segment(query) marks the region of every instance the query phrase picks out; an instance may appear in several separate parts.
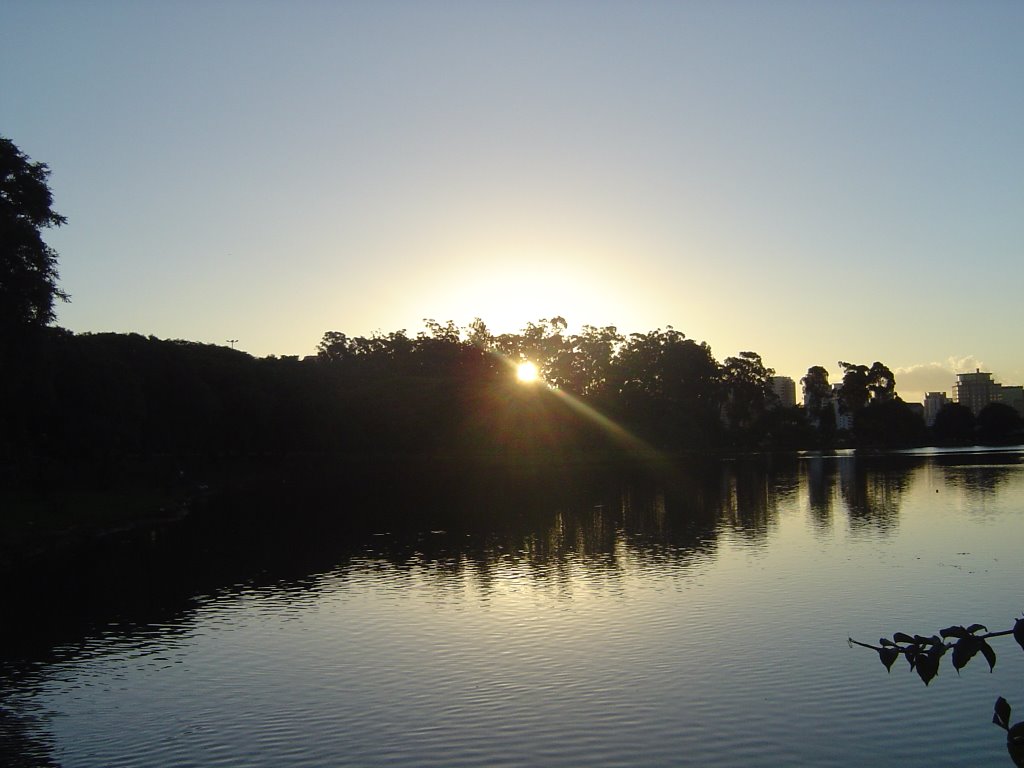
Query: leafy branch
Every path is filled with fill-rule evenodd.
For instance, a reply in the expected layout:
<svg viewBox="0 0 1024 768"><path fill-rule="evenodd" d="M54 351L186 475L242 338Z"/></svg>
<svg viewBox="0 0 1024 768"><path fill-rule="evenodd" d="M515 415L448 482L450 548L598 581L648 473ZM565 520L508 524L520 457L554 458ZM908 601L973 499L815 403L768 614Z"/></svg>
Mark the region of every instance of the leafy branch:
<svg viewBox="0 0 1024 768"><path fill-rule="evenodd" d="M979 654L987 661L991 673L996 665L996 653L988 641L993 638L1011 635L1024 650L1024 617L1015 620L1013 629L991 632L982 624L949 626L933 636L911 635L900 632L895 633L892 638L881 638L877 646L848 638L849 644L871 649L877 652L883 665L889 672L901 654L926 685L937 675L942 658L951 651L953 666L958 672ZM1007 748L1015 765L1024 767L1024 721L1011 726L1011 706L1001 695L995 703L993 723L1007 731Z"/></svg>
<svg viewBox="0 0 1024 768"><path fill-rule="evenodd" d="M940 662L948 651L952 651L952 664L958 672L980 653L988 663L991 673L996 663L996 653L987 640L992 638L1011 635L1024 650L1024 618L1016 620L1013 629L991 632L983 625L953 626L943 629L937 634L928 637L897 632L891 639L881 638L878 646L848 638L849 644L869 648L877 652L883 665L890 670L901 654L926 685L938 674Z"/></svg>

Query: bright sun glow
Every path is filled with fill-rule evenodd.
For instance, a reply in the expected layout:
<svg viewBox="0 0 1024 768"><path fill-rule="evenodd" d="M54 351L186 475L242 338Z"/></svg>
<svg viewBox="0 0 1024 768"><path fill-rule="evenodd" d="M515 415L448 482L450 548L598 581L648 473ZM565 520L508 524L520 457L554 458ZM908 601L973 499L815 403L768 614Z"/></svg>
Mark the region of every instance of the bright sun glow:
<svg viewBox="0 0 1024 768"><path fill-rule="evenodd" d="M532 362L526 361L517 365L517 377L520 382L532 382L537 380L538 376L538 370L536 365Z"/></svg>

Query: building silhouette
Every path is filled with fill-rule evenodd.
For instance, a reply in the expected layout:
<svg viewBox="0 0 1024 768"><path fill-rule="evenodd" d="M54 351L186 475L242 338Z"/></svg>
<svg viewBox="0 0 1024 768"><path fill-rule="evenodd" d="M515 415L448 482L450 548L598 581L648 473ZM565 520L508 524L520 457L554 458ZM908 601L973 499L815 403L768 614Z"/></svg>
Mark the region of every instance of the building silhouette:
<svg viewBox="0 0 1024 768"><path fill-rule="evenodd" d="M933 426L938 412L950 402L945 392L926 392L923 403L923 407L925 423L929 427Z"/></svg>
<svg viewBox="0 0 1024 768"><path fill-rule="evenodd" d="M852 430L854 417L852 411L847 411L842 405L842 400L841 395L843 386L842 383L834 383L832 386L832 392L831 403L834 411L836 428L840 430Z"/></svg>
<svg viewBox="0 0 1024 768"><path fill-rule="evenodd" d="M953 387L953 401L969 408L976 417L986 405L995 402L1002 402L1014 408L1024 416L1024 387L1017 385L1005 386L993 380L991 373L977 370L973 373L957 373L957 381Z"/></svg>
<svg viewBox="0 0 1024 768"><path fill-rule="evenodd" d="M783 376L771 376L771 387L778 399L779 406L787 408L792 407L796 405L796 395L795 382L791 377Z"/></svg>

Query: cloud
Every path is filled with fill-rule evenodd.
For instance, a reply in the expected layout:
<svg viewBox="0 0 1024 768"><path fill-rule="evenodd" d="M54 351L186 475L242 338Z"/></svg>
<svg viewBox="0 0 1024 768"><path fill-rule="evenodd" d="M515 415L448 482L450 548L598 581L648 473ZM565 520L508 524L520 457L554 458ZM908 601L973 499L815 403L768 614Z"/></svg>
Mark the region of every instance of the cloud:
<svg viewBox="0 0 1024 768"><path fill-rule="evenodd" d="M920 399L924 392L933 391L946 392L950 397L957 373L971 372L978 368L985 370L985 364L972 355L962 357L950 357L942 362L923 363L893 369L897 390L905 400L910 401Z"/></svg>

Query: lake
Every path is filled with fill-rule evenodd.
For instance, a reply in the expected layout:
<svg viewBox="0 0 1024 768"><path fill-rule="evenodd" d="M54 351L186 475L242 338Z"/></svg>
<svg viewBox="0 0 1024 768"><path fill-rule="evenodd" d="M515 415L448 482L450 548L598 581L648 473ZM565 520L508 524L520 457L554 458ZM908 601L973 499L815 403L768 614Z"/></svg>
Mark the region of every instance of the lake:
<svg viewBox="0 0 1024 768"><path fill-rule="evenodd" d="M902 658L888 674L873 651L848 645L848 636L871 644L898 631L930 635L949 625L982 623L992 631L1010 629L1024 607L1024 448L994 451L919 451L882 456L814 455L739 458L651 476L602 470L575 476L472 482L472 492L407 488L393 478L371 492L350 493L344 482L314 492L296 486L211 500L179 527L141 541L106 542L66 567L23 573L4 587L8 596L0 672L0 761L10 765L131 766L902 766L1010 765L1003 732L990 723L994 701L1002 695L1024 715L1024 654L1009 636L991 640L999 659L992 675L980 655L957 675L948 657L927 688ZM360 525L346 523L358 507Z"/></svg>

